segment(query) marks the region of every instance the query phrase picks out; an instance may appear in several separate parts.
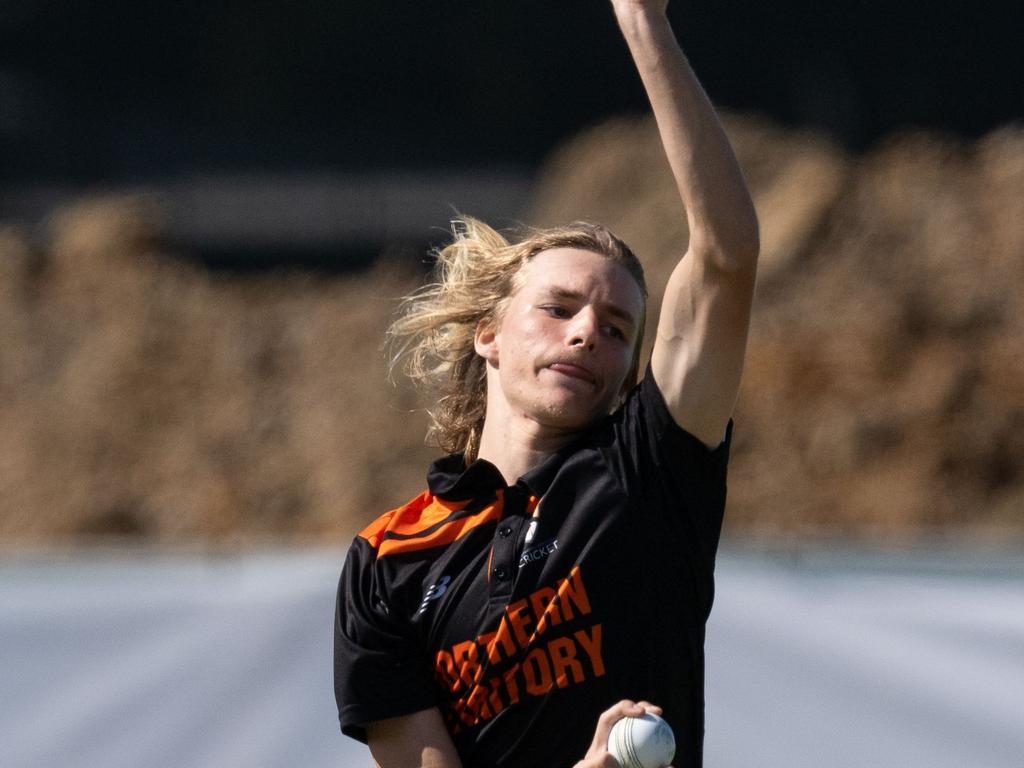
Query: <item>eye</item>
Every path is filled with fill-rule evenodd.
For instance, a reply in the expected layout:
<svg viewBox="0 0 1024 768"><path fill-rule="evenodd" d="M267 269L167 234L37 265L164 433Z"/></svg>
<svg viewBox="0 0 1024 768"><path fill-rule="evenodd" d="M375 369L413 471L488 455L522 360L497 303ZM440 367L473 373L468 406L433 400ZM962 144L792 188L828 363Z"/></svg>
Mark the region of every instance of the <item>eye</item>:
<svg viewBox="0 0 1024 768"><path fill-rule="evenodd" d="M616 326L612 325L606 325L605 328L605 332L609 335L615 338L622 340L626 340L626 335L621 329Z"/></svg>
<svg viewBox="0 0 1024 768"><path fill-rule="evenodd" d="M566 307L559 305L546 305L540 308L550 315L557 318L567 318L571 317L571 313Z"/></svg>

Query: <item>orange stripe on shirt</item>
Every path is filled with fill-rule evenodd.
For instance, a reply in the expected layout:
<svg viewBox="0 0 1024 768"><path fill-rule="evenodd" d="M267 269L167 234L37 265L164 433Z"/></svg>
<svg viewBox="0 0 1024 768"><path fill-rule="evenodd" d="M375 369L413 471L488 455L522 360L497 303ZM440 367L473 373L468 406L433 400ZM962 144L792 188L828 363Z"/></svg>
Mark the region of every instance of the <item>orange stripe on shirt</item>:
<svg viewBox="0 0 1024 768"><path fill-rule="evenodd" d="M446 520L467 506L468 501L449 502L432 496L429 492L424 492L403 506L384 514L359 533L377 552L378 557L448 545L466 535L473 529L486 523L500 519L503 505L503 492L499 490L495 501L475 513L450 520ZM389 533L403 538L388 538Z"/></svg>

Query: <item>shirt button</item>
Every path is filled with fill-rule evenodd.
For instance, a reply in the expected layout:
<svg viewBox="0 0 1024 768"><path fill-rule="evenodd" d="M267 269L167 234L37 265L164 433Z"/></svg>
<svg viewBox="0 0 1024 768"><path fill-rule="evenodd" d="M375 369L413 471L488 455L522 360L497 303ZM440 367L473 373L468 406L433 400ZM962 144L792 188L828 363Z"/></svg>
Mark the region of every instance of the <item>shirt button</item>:
<svg viewBox="0 0 1024 768"><path fill-rule="evenodd" d="M509 537L511 535L512 531L511 527L507 526L502 526L504 527L499 528L498 533L500 537L505 538Z"/></svg>
<svg viewBox="0 0 1024 768"><path fill-rule="evenodd" d="M502 566L497 566L492 571L493 575L496 579L502 581L508 578L508 572L506 568Z"/></svg>

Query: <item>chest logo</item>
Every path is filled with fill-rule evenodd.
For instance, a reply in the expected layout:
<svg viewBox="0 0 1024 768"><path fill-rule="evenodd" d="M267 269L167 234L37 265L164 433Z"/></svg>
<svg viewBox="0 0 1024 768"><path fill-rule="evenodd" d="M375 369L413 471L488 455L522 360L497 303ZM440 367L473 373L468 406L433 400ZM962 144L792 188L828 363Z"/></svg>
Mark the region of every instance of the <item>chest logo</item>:
<svg viewBox="0 0 1024 768"><path fill-rule="evenodd" d="M428 587L418 610L419 615L424 613L429 606L430 602L439 599L446 591L452 579L450 575L445 575L436 583Z"/></svg>
<svg viewBox="0 0 1024 768"><path fill-rule="evenodd" d="M559 548L557 539L553 538L545 542L541 543L523 552L519 561L519 569L530 563L543 559Z"/></svg>

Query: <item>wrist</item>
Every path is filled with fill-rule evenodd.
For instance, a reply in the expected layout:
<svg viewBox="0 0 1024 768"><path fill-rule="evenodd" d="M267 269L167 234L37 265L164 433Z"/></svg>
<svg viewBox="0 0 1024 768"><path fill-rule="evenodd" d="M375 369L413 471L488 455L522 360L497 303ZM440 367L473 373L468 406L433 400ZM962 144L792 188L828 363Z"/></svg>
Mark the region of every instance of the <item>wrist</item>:
<svg viewBox="0 0 1024 768"><path fill-rule="evenodd" d="M658 9L635 8L617 17L620 29L637 65L643 70L646 66L655 66L667 57L675 57L679 52L679 45L666 14Z"/></svg>
<svg viewBox="0 0 1024 768"><path fill-rule="evenodd" d="M620 26L629 26L667 23L667 3L660 4L650 3L640 3L635 0L612 0L613 9Z"/></svg>
<svg viewBox="0 0 1024 768"><path fill-rule="evenodd" d="M657 9L630 3L620 3L615 5L617 22L623 35L628 41L669 37L674 37L668 18L663 9Z"/></svg>

